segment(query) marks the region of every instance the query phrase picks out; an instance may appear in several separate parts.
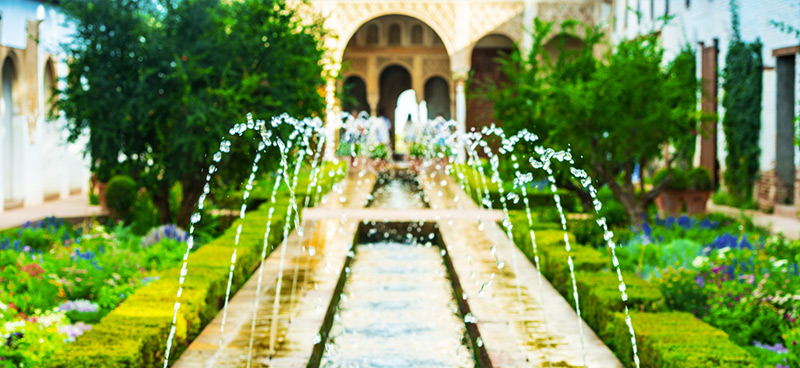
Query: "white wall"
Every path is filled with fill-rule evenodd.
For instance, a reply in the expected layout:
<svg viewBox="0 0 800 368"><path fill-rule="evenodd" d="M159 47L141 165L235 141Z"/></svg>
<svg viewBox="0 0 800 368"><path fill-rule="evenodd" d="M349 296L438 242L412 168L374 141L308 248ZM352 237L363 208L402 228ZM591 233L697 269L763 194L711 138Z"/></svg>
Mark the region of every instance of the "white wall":
<svg viewBox="0 0 800 368"><path fill-rule="evenodd" d="M66 133L63 128L66 122L63 116L51 121L47 119L45 92L44 74L48 59L52 60L56 73L56 78L66 75L67 67L63 61L66 55L61 48L62 43L69 41L72 29L66 25L65 18L54 6L31 0L1 0L0 5L0 45L16 49L20 52L37 52L37 65L26 65L22 59L16 64L18 79L17 90L25 90L25 84L36 83L38 87L38 111L27 116L15 116L12 132L5 131L4 127L0 125L0 137L12 133L15 144L15 149L12 157L15 185L19 190L14 193L14 200L23 200L25 207L41 203L45 197L56 194L63 198L73 191L79 190L83 192L87 190L90 176L88 159L84 158L83 151L86 141L86 136L74 145L66 142ZM36 50L25 50L27 46L27 21L43 18L39 26L39 42ZM27 71L31 68L36 68L36 81L23 80L23 70ZM29 132L28 119L35 117L36 123L33 132ZM0 193L4 184L0 180ZM6 151L0 150L0 155L4 155ZM16 99L26 99L29 97L19 97ZM0 158L0 166L5 161ZM0 213L4 210L0 203Z"/></svg>
<svg viewBox="0 0 800 368"><path fill-rule="evenodd" d="M775 73L774 69L776 61L772 54L773 49L798 45L798 39L779 30L771 22L785 22L796 27L800 27L800 0L736 0L739 7L740 30L741 40L751 42L759 38L763 44L762 55L765 70L763 80L762 115L762 128L759 140L762 152L759 162L762 170L771 169L775 159L776 89ZM721 105L723 95L722 84L722 72L724 68L728 45L733 35L730 4L730 0L690 0L690 6L686 8L686 0L654 0L655 17L663 16L668 1L670 14L675 17L662 30L661 37L667 59L671 59L680 51L682 46L688 44L699 54L698 42L704 42L706 46L712 45L715 38L719 40L719 50L718 65L720 74L719 87L719 106L720 122L725 112ZM663 23L651 21L650 0L616 0L615 9L616 21L612 38L616 41L625 38L630 38L662 27ZM723 169L726 154L724 135L721 125L718 125L718 157ZM635 13L629 10L627 28L624 19L626 4L636 10L641 3L642 22L637 21ZM800 99L800 59L795 65L798 72L796 98ZM795 155L795 164L800 163L800 149Z"/></svg>

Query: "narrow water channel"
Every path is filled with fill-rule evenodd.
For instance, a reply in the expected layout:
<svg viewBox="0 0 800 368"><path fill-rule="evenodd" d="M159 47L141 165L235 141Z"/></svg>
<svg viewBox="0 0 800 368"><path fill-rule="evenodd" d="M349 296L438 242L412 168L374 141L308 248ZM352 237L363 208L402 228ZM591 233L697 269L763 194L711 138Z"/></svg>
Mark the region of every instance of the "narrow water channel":
<svg viewBox="0 0 800 368"><path fill-rule="evenodd" d="M432 235L418 243L418 234L412 235L409 225L398 227L403 230L387 232L373 228L368 234L387 234L380 242L365 241L357 245L327 339L320 367L476 367L464 321L454 297L454 290L445 265L442 250L430 242ZM378 182L369 207L384 209L417 209L428 208L422 192L413 177L393 175Z"/></svg>
<svg viewBox="0 0 800 368"><path fill-rule="evenodd" d="M438 248L392 242L359 245L331 330L321 366L326 367L472 367L476 364L469 348L465 326L453 297L453 291Z"/></svg>

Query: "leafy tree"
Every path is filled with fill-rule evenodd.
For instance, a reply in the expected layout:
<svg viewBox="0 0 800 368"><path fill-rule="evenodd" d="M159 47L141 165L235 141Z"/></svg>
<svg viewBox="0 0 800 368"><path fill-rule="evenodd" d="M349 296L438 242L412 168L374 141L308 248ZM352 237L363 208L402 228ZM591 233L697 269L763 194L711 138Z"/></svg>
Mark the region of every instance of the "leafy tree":
<svg viewBox="0 0 800 368"><path fill-rule="evenodd" d="M75 40L65 46L70 70L62 96L55 108L64 111L69 121L70 138L74 140L88 129L89 135L88 153L92 159L92 168L102 181L114 174L128 174L150 191L163 223L170 222L171 190L177 183L182 191L176 217L177 224L186 225L200 195L212 156L232 125L243 120L247 112L264 119L286 112L295 117L313 116L325 108L317 88L325 83L321 61L324 51L321 44L323 32L318 19L301 19L295 11L280 0L247 0L237 1L201 0L121 0L109 1L73 0L64 3L64 10L76 24ZM232 141L232 152L221 165L220 184L241 185L249 171L257 141L250 135ZM260 160L264 170L277 165L277 160Z"/></svg>
<svg viewBox="0 0 800 368"><path fill-rule="evenodd" d="M511 133L525 128L539 135L542 145L559 150L570 150L578 167L586 169L593 178L608 186L625 208L631 221L641 221L647 207L668 183L669 179L651 188L635 187L631 179L636 167L644 168L660 158L665 146L673 144L680 146L685 137L696 131L695 108L696 81L694 73L694 59L689 50L664 67L663 51L654 34L620 42L612 51L598 58L595 51L604 36L597 28L586 27L582 47L570 50L564 47L567 36L574 36L575 21L563 22L560 32L552 38L561 51L554 60L547 55L544 41L549 40L553 24L535 19L532 48L526 56L516 49L502 65L509 82L487 91L495 106L495 115ZM562 168L558 181L560 186L576 192L586 206L590 204L588 193L568 177L569 170ZM671 166L680 158L679 154L666 159L666 165Z"/></svg>

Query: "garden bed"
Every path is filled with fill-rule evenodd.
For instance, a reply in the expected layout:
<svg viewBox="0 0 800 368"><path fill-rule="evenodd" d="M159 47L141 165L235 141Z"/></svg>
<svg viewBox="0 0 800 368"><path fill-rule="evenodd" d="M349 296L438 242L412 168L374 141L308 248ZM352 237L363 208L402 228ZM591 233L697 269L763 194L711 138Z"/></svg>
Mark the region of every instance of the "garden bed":
<svg viewBox="0 0 800 368"><path fill-rule="evenodd" d="M654 225L645 224L628 235L617 250L629 300L623 304L616 275L608 252L576 244L574 236L569 234L582 317L627 365L633 366L629 333L622 312L625 305L631 311L642 367L720 366L733 367L787 367L797 365L799 332L797 322L800 280L797 270L798 244L780 239L729 233L734 229L757 230L726 220L722 222L681 217L656 220ZM574 305L563 232L535 222L534 227L542 272L563 296ZM515 244L531 259L533 254L527 217L521 210L510 213Z"/></svg>

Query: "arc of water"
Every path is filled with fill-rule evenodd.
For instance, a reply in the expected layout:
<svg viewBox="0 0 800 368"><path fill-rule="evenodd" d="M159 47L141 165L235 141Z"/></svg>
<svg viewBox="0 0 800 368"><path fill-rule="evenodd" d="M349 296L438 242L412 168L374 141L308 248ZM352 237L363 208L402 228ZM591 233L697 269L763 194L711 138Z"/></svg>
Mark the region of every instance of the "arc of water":
<svg viewBox="0 0 800 368"><path fill-rule="evenodd" d="M281 182L280 177L282 173L279 168L276 179L274 182L270 198L272 205L269 210L261 256L257 282L256 296L254 301L253 312L251 323L250 339L248 349L247 368L249 368L251 363L253 345L254 341L254 336L258 309L260 301L261 291L263 280L263 269L264 261L267 256L272 219L274 213L277 189L279 188Z"/></svg>
<svg viewBox="0 0 800 368"><path fill-rule="evenodd" d="M238 246L242 229L242 223L240 222L237 228L234 244L234 250L231 259L231 263L229 273L229 277L226 290L226 295L223 310L223 314L220 329L220 334L217 352L215 356L217 359L221 355L223 344L224 331L227 317L228 305L232 284L233 275L235 268L235 263L237 255ZM249 197L249 193L252 188L252 184L258 169L258 163L261 158L261 153L266 146L264 142L260 142L254 161L251 168L251 172L243 196L243 202L240 211L239 219L244 219L246 215L246 210L247 206L246 202Z"/></svg>
<svg viewBox="0 0 800 368"><path fill-rule="evenodd" d="M571 154L567 151L555 151L550 148L536 147L536 152L542 156L542 161L537 161L532 158L528 159L534 168L544 168L546 160L548 169L550 161L554 159L563 162L567 162L571 165L570 170L572 177L578 180L584 188L588 190L593 202L596 214L602 209L602 204L597 198L597 191L592 185L592 180L585 171L574 167L575 163ZM608 230L606 219L602 217L595 221L604 233L604 239L611 251L612 257L612 262L615 267L618 278L620 283L619 287L623 303L627 301L626 285L623 278L619 262L615 251L616 245L613 239L613 233ZM638 350L635 333L629 313L627 305L624 305L624 311L631 340L635 366L640 368L640 361L638 355ZM548 180L551 182L551 187L554 187L552 173L552 169L550 169ZM577 290L573 290L576 296L577 303ZM570 263L570 269L572 270L572 263Z"/></svg>
<svg viewBox="0 0 800 368"><path fill-rule="evenodd" d="M209 165L208 172L205 179L203 192L198 201L198 208L192 215L190 219L190 225L187 242L187 248L184 254L179 280L179 287L174 305L170 330L167 341L163 368L167 368L169 364L169 359L172 345L176 331L177 319L181 304L180 299L183 289L183 285L188 274L188 257L194 245L194 240L193 236L195 229L195 224L201 220L201 215L200 211L203 209L205 200L210 191L210 181L212 176L217 170L216 163L220 162L224 153L230 152L230 142L224 139L220 144L220 148L213 156L213 163ZM248 114L247 124L238 125L231 129L230 134L242 134L245 130L255 128L256 126L252 119L252 115Z"/></svg>
<svg viewBox="0 0 800 368"><path fill-rule="evenodd" d="M484 146L485 151L490 158L490 163L493 171L492 181L496 182L504 215L503 224L506 229L506 234L513 247L517 247L514 243L514 238L512 232L513 225L511 223L502 180L499 174L499 160L498 156L494 154L488 146ZM523 307L521 287L519 277L519 270L516 256L516 252L512 249L511 254L512 262L512 266L514 270L515 278L515 287L517 295L518 312L522 322L523 331L527 337L529 333L526 321L525 308ZM500 267L500 260L497 259L499 269Z"/></svg>
<svg viewBox="0 0 800 368"><path fill-rule="evenodd" d="M270 327L270 356L276 353L275 345L277 337L278 314L280 305L280 295L283 279L283 270L285 263L286 250L288 246L288 235L291 224L293 211L299 218L296 205L296 200L291 200L293 204L287 207L287 216L283 231L283 242L280 255L278 278L276 285L275 294L273 305L273 312ZM291 146L291 140L286 144L286 149L281 149L281 163L284 173L283 177L284 181L289 187L292 197L294 197L294 188L297 183L296 179L298 174L299 168L303 160L302 157L306 152L302 147L300 150L300 157L297 161L294 174L294 180L290 184L289 179L287 158L288 150ZM278 141L279 146L283 145L282 141ZM299 221L295 219L297 226L299 226ZM299 236L302 230L298 230Z"/></svg>

